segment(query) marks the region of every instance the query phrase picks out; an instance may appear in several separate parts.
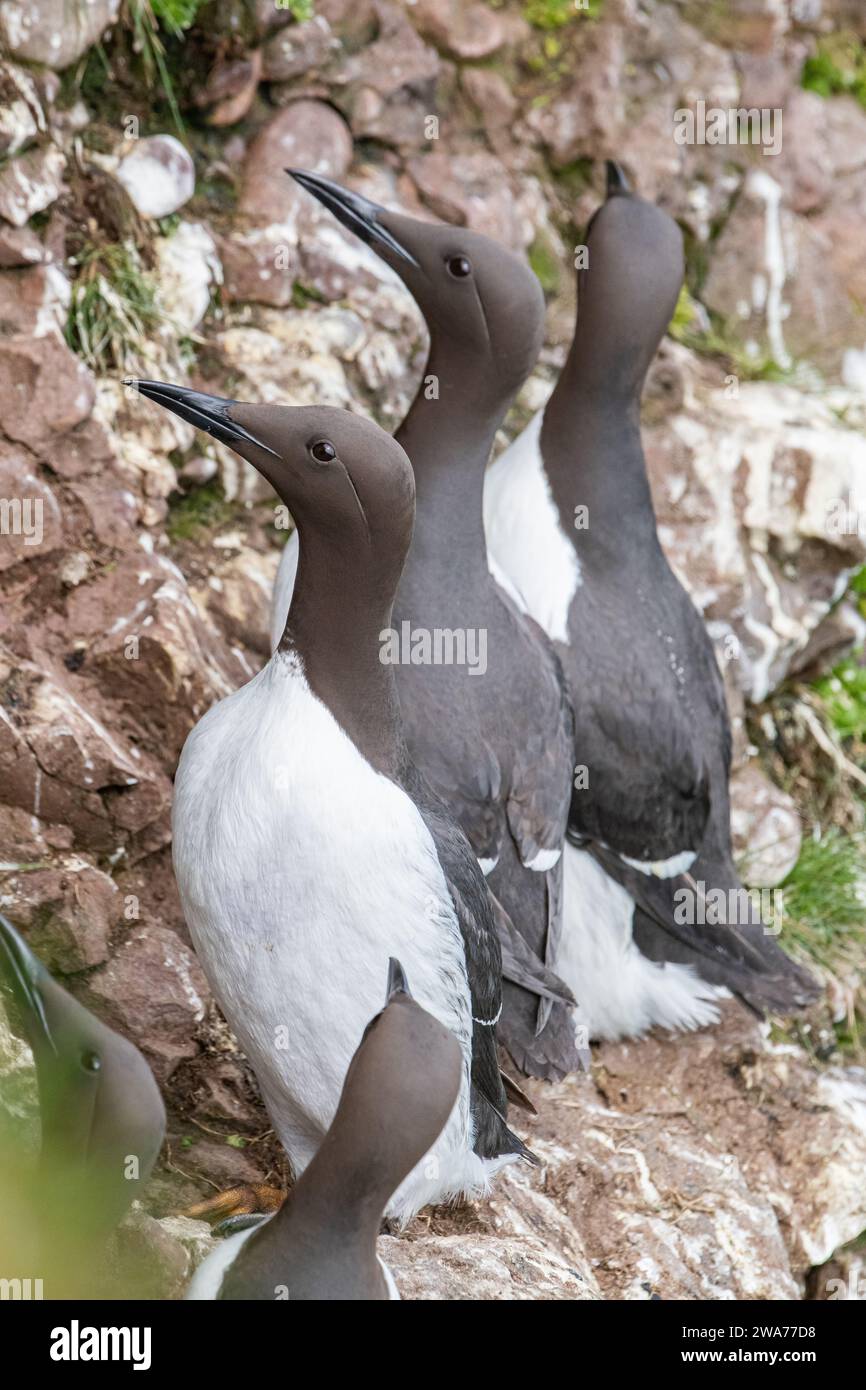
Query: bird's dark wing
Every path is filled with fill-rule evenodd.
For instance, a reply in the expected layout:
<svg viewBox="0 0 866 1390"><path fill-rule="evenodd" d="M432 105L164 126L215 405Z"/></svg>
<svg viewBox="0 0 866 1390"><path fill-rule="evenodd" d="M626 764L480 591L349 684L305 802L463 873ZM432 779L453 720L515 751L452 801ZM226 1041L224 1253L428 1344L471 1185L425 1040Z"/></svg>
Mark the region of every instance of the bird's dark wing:
<svg viewBox="0 0 866 1390"><path fill-rule="evenodd" d="M496 593L508 615L510 631L507 641L514 654L514 706L526 712L520 739L513 749L506 809L509 829L524 865L549 867L550 855L561 850L569 813L574 755L574 722L565 679L556 651L539 625L528 615L520 612L508 594L500 589Z"/></svg>
<svg viewBox="0 0 866 1390"><path fill-rule="evenodd" d="M820 991L812 976L784 953L773 933L776 924L762 922L760 905L750 899L730 862L696 859L689 874L661 879L623 864L616 856L594 846L591 851L602 867L628 890L636 905L633 928L636 945L651 959L691 965L707 982L728 988L756 1011L788 1012L811 1003ZM716 919L716 904L721 904L721 920Z"/></svg>
<svg viewBox="0 0 866 1390"><path fill-rule="evenodd" d="M510 916L488 885L500 945L503 977L542 999L574 1007L576 1002L569 988L531 949L516 927Z"/></svg>
<svg viewBox="0 0 866 1390"><path fill-rule="evenodd" d="M441 724L439 718L422 718L419 706L407 698L404 691L401 700L407 722L411 755L417 766L423 768L425 778L449 808L468 839L477 859L493 863L499 858L506 822L503 804L502 771L495 753L483 737L479 728L467 721L465 733L466 745L462 757L456 752L457 728L450 728L447 740L441 737Z"/></svg>
<svg viewBox="0 0 866 1390"><path fill-rule="evenodd" d="M597 629L594 642L592 620L604 622L604 615L589 614L589 631L581 633L587 671L572 678L576 735L575 772L569 819L570 837L600 845L630 859L651 863L699 852L710 814L710 767L718 754L701 742L708 724L703 697L707 659L690 637L668 645L663 634L642 634L628 650L612 640L610 630ZM722 738L726 715L720 709L718 738ZM709 640L703 632L701 646Z"/></svg>
<svg viewBox="0 0 866 1390"><path fill-rule="evenodd" d="M434 792L411 763L401 772L401 783L416 804L431 835L450 892L464 944L473 1022L473 1041L471 1075L476 1126L475 1151L483 1158L514 1152L535 1161L521 1140L507 1128L507 1099L499 1069L496 1045L496 1029L502 1002L502 962L492 905L484 877L467 839L438 795Z"/></svg>

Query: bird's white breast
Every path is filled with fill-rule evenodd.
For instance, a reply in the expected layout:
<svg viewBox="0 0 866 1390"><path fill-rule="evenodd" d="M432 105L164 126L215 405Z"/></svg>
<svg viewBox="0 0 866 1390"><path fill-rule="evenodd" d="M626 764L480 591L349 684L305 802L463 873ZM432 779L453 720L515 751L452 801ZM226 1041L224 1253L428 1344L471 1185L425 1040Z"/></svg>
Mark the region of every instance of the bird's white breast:
<svg viewBox="0 0 866 1390"><path fill-rule="evenodd" d="M283 634L292 598L298 563L299 549L299 537L296 529L289 538L282 552L275 581L271 609L271 652L275 651Z"/></svg>
<svg viewBox="0 0 866 1390"><path fill-rule="evenodd" d="M383 1007L389 955L401 959L416 999L455 1033L464 1051L466 1074L461 1095L435 1152L447 1188L449 1159L471 1147L468 1095L471 1025L463 941L432 838L411 798L366 762L321 701L312 694L294 655L278 654L249 684L212 709L189 736L178 768L173 822L175 870L190 931L212 989L256 1073L273 1122L298 1172L308 1163L333 1117L346 1071L368 1021Z"/></svg>
<svg viewBox="0 0 866 1390"><path fill-rule="evenodd" d="M580 583L580 567L576 551L563 529L543 466L540 447L540 436L543 412L538 412L531 422L486 473L484 495L484 517L488 550L493 561L507 574L522 597L531 616L545 629L551 639L567 644L569 607Z"/></svg>

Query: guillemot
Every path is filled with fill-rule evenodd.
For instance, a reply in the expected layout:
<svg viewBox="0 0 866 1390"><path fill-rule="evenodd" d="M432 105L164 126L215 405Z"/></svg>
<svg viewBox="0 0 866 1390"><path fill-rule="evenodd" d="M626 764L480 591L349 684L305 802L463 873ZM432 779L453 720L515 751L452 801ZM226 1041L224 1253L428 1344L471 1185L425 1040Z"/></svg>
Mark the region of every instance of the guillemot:
<svg viewBox="0 0 866 1390"><path fill-rule="evenodd" d="M781 950L743 889L732 857L728 784L732 740L723 683L704 622L669 565L659 543L640 435L639 403L646 373L673 314L684 272L681 232L662 210L632 194L618 166L610 163L607 199L591 220L586 237L587 265L578 271L579 314L569 356L547 405L489 471L485 489L485 519L489 546L555 644L567 677L574 708L576 777L565 857L565 924L560 972L579 994L591 1036L613 1038L640 1034L652 1024L689 1029L714 1020L719 998L732 992L757 1010L787 1011L815 997L816 983ZM709 925L703 905L722 896L739 904L736 921Z"/></svg>
<svg viewBox="0 0 866 1390"><path fill-rule="evenodd" d="M321 1146L278 1214L253 1228L229 1237L199 1268L187 1292L187 1300L230 1299L345 1301L400 1299L393 1276L376 1254L376 1241L387 1202L416 1164L432 1149L451 1112L460 1089L463 1066L461 1050L452 1033L414 1000L400 962L390 961L385 1007L369 1022L348 1069L334 1118Z"/></svg>
<svg viewBox="0 0 866 1390"><path fill-rule="evenodd" d="M392 1201L390 1214L404 1220L425 1203L483 1191L502 1164L533 1156L506 1125L506 1095L497 1062L496 1027L501 1010L501 959L486 884L467 840L407 755L392 667L380 661L380 635L391 623L394 595L412 535L415 502L412 469L402 448L375 424L336 408L247 405L160 382L137 381L141 394L224 442L256 467L290 509L302 537L293 601L277 653L251 681L209 710L188 736L177 770L173 814L175 872L188 926L211 987L256 1074L267 1109L297 1176L307 1167L332 1122L346 1070L377 1001L388 958L399 950L420 1003L456 1035L463 1051L464 1073L460 1093L432 1160L418 1165Z"/></svg>
<svg viewBox="0 0 866 1390"><path fill-rule="evenodd" d="M13 1213L5 1224L3 1276L18 1275L31 1267L44 1282L44 1297L93 1297L100 1290L107 1239L146 1184L165 1134L165 1113L159 1090L147 1063L135 1046L107 1027L54 980L6 917L0 915L0 982L9 996L35 1063L41 1125L40 1157L31 1183L21 1174L19 1156L14 1173L22 1195L21 1214ZM9 1239L10 1226L17 1225L22 1240ZM13 1269L13 1250L23 1266Z"/></svg>
<svg viewBox="0 0 866 1390"><path fill-rule="evenodd" d="M526 263L478 233L395 214L315 173L286 171L366 242L400 276L424 315L430 334L429 356L416 397L395 436L413 462L417 497L415 533L394 606L394 633L404 638L395 674L410 755L459 820L487 876L501 938L505 981L501 1038L519 1069L532 1075L559 1079L588 1059L588 1052L576 1034L573 997L554 973L561 923L562 851L571 789L572 720L559 663L543 632L526 613L508 580L488 562L481 505L484 474L498 426L536 359L543 338L544 300L537 280ZM411 648L413 636L444 634L483 634L486 670ZM274 593L272 646L279 642L290 600L299 546L291 539L283 554Z"/></svg>

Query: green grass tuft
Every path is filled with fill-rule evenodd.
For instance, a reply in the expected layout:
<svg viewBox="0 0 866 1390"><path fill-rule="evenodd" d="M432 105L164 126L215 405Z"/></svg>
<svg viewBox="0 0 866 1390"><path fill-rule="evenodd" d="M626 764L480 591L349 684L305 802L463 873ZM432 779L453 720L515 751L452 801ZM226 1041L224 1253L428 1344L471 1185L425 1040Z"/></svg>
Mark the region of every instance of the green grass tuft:
<svg viewBox="0 0 866 1390"><path fill-rule="evenodd" d="M814 688L823 702L829 720L840 737L866 741L866 664L858 663L857 657L864 657L862 649L845 657L829 675L817 681Z"/></svg>
<svg viewBox="0 0 866 1390"><path fill-rule="evenodd" d="M65 334L67 344L98 374L116 372L134 375L146 359L148 338L159 325L161 318L154 285L142 267L138 253L130 241L86 250L77 257L78 276L73 284Z"/></svg>
<svg viewBox="0 0 866 1390"><path fill-rule="evenodd" d="M833 970L853 949L861 961L866 938L866 837L863 833L847 834L836 828L829 828L819 839L809 838L804 840L797 863L782 884L786 938L795 942L815 960Z"/></svg>

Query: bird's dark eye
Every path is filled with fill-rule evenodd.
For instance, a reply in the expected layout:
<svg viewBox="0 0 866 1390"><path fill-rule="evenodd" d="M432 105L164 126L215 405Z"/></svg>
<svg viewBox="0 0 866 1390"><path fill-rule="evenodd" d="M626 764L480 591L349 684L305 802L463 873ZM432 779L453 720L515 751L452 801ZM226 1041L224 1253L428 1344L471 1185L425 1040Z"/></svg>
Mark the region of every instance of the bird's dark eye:
<svg viewBox="0 0 866 1390"><path fill-rule="evenodd" d="M84 1051L81 1056L81 1064L84 1070L95 1073L101 1070L101 1060L98 1054L92 1051Z"/></svg>
<svg viewBox="0 0 866 1390"><path fill-rule="evenodd" d="M311 445L310 450L311 455L317 462L324 463L332 461L336 456L336 449L330 441L325 440L321 440Z"/></svg>
<svg viewBox="0 0 866 1390"><path fill-rule="evenodd" d="M450 274L456 278L464 278L468 276L472 273L472 269L471 262L464 256L453 256L447 262L447 268Z"/></svg>

